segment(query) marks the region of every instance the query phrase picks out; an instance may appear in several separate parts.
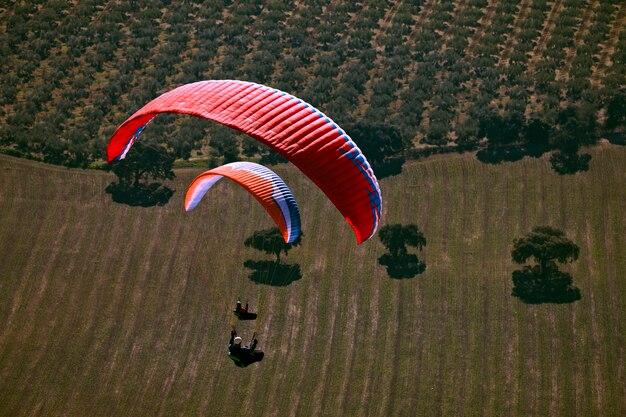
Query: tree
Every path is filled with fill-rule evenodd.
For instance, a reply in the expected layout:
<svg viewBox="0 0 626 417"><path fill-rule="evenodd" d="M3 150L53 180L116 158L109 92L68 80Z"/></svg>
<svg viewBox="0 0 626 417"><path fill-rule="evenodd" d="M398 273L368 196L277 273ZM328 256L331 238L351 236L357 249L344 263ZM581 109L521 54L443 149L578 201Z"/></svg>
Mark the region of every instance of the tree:
<svg viewBox="0 0 626 417"><path fill-rule="evenodd" d="M552 166L555 171L561 175L574 173L588 170L591 157L588 153L579 155L578 152L581 146L592 144L596 141L595 132L597 126L597 122L594 109L589 106L580 106L582 107L569 106L559 112L556 120L557 124L556 128L551 136L552 146L557 150L552 156L550 160Z"/></svg>
<svg viewBox="0 0 626 417"><path fill-rule="evenodd" d="M426 269L425 263L419 260L416 254L408 254L407 245L421 250L426 244L426 240L422 232L418 229L417 225L411 224L404 226L400 224L393 224L382 227L379 233L379 238L389 253L383 254L378 260L379 264L386 266L389 276L393 278L410 278L422 272Z"/></svg>
<svg viewBox="0 0 626 417"><path fill-rule="evenodd" d="M554 134L552 135L553 147L570 153L577 151L581 146L593 144L596 140L595 132L597 127L597 121L594 108L590 106L570 106L561 110L558 115L556 121L557 125Z"/></svg>
<svg viewBox="0 0 626 417"><path fill-rule="evenodd" d="M441 146L446 145L448 141L447 135L449 130L450 123L446 119L446 121L431 119L427 129L426 134L425 143Z"/></svg>
<svg viewBox="0 0 626 417"><path fill-rule="evenodd" d="M617 93L610 99L608 103L606 116L605 127L610 130L616 129L618 127L622 126L626 126L626 90Z"/></svg>
<svg viewBox="0 0 626 417"><path fill-rule="evenodd" d="M346 129L357 144L367 159L375 173L380 178L400 174L404 160L402 153L409 145L394 127L384 124L365 123L357 123L346 126Z"/></svg>
<svg viewBox="0 0 626 417"><path fill-rule="evenodd" d="M234 162L238 160L240 151L238 141L234 132L230 132L224 129L221 129L222 136L213 137L210 143L211 147L210 154L212 158L223 158L223 164Z"/></svg>
<svg viewBox="0 0 626 417"><path fill-rule="evenodd" d="M532 266L526 266L521 270L514 271L512 275L514 284L512 295L518 297L523 301L529 303L558 302L570 302L580 299L580 292L577 288L572 286L572 278L570 274L559 270L557 263L569 263L579 258L579 247L565 236L563 231L547 226L536 227L526 236L515 240L511 254L513 261L518 264L523 264L532 259L537 263Z"/></svg>
<svg viewBox="0 0 626 417"><path fill-rule="evenodd" d="M417 225L411 224L404 226L400 224L393 224L382 227L379 233L379 238L383 244L388 250L392 256L397 257L402 256L407 254L407 245L415 247L420 251L426 244L426 240L422 232L418 229Z"/></svg>
<svg viewBox="0 0 626 417"><path fill-rule="evenodd" d="M544 153L549 150L549 144L551 132L551 128L549 124L539 118L531 118L525 126L523 130L523 138L527 148L527 153L532 156L537 157L541 156Z"/></svg>
<svg viewBox="0 0 626 417"><path fill-rule="evenodd" d="M479 121L479 137L487 137L490 146L504 145L517 142L523 125L522 115L511 112L506 112L503 116L499 115L497 111L493 110L486 110Z"/></svg>
<svg viewBox="0 0 626 417"><path fill-rule="evenodd" d="M276 257L276 264L280 263L280 254L284 252L285 256L286 256L289 250L296 246L300 245L302 236L301 233L297 240L292 243L285 243L283 236L279 229L276 227L273 228L256 231L244 241L244 245L264 252L268 254L274 254Z"/></svg>
<svg viewBox="0 0 626 417"><path fill-rule="evenodd" d="M142 142L138 141L134 144L132 152L129 152L126 158L114 163L111 168L118 178L119 184L127 188L140 186L142 182L146 182L151 178L155 180L162 179L172 179L176 177L172 170L174 159L164 147L146 144Z"/></svg>
<svg viewBox="0 0 626 417"><path fill-rule="evenodd" d="M287 256L287 252L293 247L298 246L301 242L302 233L294 243L285 243L282 235L280 231L276 226L272 228L258 231L244 241L244 245L276 256L276 261L262 260L257 261L253 260L247 260L243 263L244 267L252 270L249 279L256 283L277 286L285 286L296 280L299 280L302 276L301 270L299 264L282 264L280 261L280 255L283 251Z"/></svg>
<svg viewBox="0 0 626 417"><path fill-rule="evenodd" d="M111 194L114 201L133 206L146 206L163 205L167 203L173 194L173 190L156 182L148 183L149 180L172 179L176 176L172 170L174 159L164 147L152 145L147 145L142 142L136 142L126 158L112 164L110 168L118 178L118 183L112 183L107 187L106 192Z"/></svg>
<svg viewBox="0 0 626 417"><path fill-rule="evenodd" d="M458 146L461 152L468 150L473 150L478 144L478 137L479 127L478 123L475 119L469 118L463 122L456 125L455 130L457 137L456 143Z"/></svg>

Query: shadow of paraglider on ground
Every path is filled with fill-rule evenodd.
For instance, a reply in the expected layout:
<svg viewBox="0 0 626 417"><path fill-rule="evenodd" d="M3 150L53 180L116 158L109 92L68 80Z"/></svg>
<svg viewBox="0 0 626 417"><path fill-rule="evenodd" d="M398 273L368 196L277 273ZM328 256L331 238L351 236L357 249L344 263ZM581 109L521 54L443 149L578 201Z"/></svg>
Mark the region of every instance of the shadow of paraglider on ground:
<svg viewBox="0 0 626 417"><path fill-rule="evenodd" d="M108 185L105 192L111 195L114 202L131 206L140 206L144 207L161 206L165 205L174 194L173 190L158 183L154 183L146 185L140 184L128 187L115 182Z"/></svg>
<svg viewBox="0 0 626 417"><path fill-rule="evenodd" d="M386 266L389 277L396 279L403 279L412 278L424 272L426 268L426 264L418 259L417 255L410 254L395 256L387 253L381 256L378 260L380 265Z"/></svg>
<svg viewBox="0 0 626 417"><path fill-rule="evenodd" d="M255 260L246 260L243 264L245 267L252 270L248 277L252 281L258 284L263 284L275 286L286 286L302 278L301 268L299 264L283 264L278 262L267 260L253 261Z"/></svg>

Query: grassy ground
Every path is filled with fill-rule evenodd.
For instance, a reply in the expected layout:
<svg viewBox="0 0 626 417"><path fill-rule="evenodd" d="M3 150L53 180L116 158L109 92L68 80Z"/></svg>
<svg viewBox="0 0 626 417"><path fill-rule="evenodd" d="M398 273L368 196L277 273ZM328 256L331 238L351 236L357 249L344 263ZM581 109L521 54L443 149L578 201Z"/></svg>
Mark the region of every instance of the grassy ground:
<svg viewBox="0 0 626 417"><path fill-rule="evenodd" d="M384 223L417 223L429 241L424 251L427 272L410 280L391 280L375 260L384 250L377 238L360 246L339 214L307 179L287 165L276 168L297 197L303 215L304 245L291 251L285 261L301 265L304 277L284 287L250 282L243 261L265 257L243 246L243 240L255 230L272 226L270 218L244 190L227 181L220 182L194 212L184 213L182 203L186 185L201 169L178 170L173 200L165 207L135 208L114 204L104 190L113 177L103 172L69 170L0 155L0 416L36 415L99 416L146 415L229 415L320 416L461 415L518 416L625 415L624 330L626 278L626 148L607 145L594 149L590 172L564 177L552 173L545 159L486 166L465 155L408 164L401 176L381 181L385 206ZM569 268L583 296L579 302L562 305L526 305L511 297L511 247L513 239L544 223L563 229L581 248L581 258ZM260 319L237 326L244 338L256 331L267 359L246 369L235 368L225 354L236 296L248 300Z"/></svg>

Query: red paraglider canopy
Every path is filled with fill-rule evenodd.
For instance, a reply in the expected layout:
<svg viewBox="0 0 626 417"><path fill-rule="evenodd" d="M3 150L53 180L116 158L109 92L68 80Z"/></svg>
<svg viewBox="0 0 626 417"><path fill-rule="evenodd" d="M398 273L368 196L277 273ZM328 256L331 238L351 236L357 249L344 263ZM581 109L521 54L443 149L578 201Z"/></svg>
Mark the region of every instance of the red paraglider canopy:
<svg viewBox="0 0 626 417"><path fill-rule="evenodd" d="M144 106L122 124L113 135L107 147L107 162L124 158L134 142L149 122L160 113L166 112L186 114L209 119L241 131L267 145L288 159L313 181L329 198L353 228L359 244L368 239L376 232L382 209L382 201L378 182L367 160L353 141L340 127L324 114L305 102L284 92L261 85L242 81L224 80L211 80L184 85L161 95Z"/></svg>
<svg viewBox="0 0 626 417"><path fill-rule="evenodd" d="M277 174L266 167L252 162L232 162L204 172L195 178L188 187L185 199L185 211L192 211L211 187L223 177L228 178L240 185L250 192L264 208L272 218L280 230L286 243L294 243L301 234L299 209L291 191L287 185Z"/></svg>

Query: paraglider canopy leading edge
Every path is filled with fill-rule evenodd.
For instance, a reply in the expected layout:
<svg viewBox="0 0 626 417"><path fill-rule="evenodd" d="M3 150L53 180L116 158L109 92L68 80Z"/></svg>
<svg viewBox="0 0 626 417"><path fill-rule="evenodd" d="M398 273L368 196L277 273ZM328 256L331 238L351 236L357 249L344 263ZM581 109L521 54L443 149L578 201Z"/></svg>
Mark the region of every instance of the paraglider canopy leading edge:
<svg viewBox="0 0 626 417"><path fill-rule="evenodd" d="M107 162L123 159L137 138L154 117L165 112L186 114L209 119L238 130L267 145L290 161L314 182L328 197L352 227L359 244L368 239L376 232L382 211L382 200L378 182L370 165L354 141L331 119L304 101L284 92L258 84L233 80L210 80L183 85L160 96L148 103L120 125L111 138L107 147Z"/></svg>

